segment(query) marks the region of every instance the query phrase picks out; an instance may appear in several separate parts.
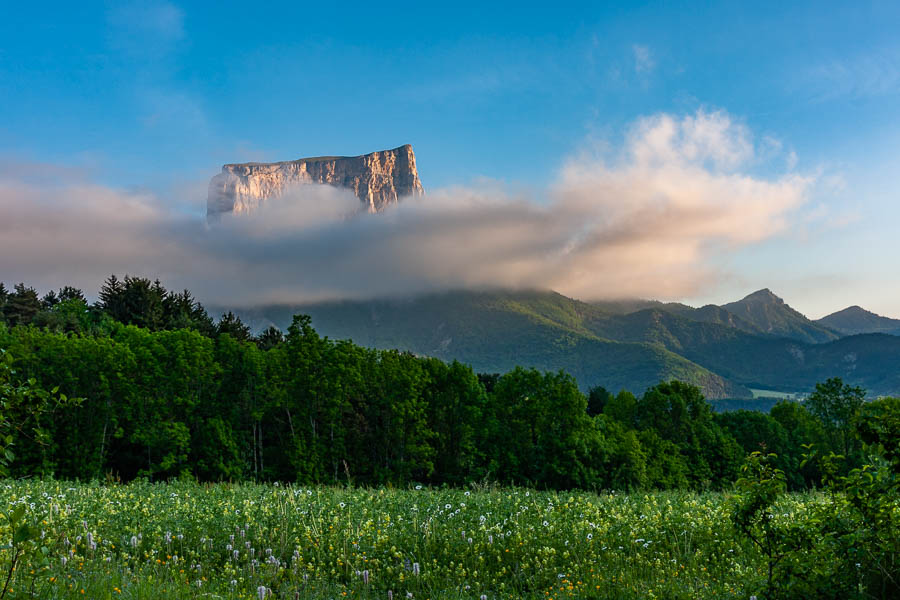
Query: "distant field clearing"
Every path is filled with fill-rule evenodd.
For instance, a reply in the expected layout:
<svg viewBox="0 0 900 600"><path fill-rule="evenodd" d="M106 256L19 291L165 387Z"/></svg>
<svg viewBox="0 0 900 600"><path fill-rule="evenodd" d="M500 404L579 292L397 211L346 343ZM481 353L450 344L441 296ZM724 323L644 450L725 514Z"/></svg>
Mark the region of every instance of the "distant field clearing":
<svg viewBox="0 0 900 600"><path fill-rule="evenodd" d="M774 398L790 400L802 400L806 398L808 394L797 392L780 392L771 390L755 389L751 388L750 390L753 394L753 398Z"/></svg>

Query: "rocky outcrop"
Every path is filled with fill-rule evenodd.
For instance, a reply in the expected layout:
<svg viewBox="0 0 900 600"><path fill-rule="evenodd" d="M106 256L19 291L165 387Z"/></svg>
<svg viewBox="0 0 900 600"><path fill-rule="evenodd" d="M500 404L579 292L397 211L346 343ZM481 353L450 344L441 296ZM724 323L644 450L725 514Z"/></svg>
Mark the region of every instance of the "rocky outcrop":
<svg viewBox="0 0 900 600"><path fill-rule="evenodd" d="M316 157L276 163L249 163L224 165L221 172L210 180L207 204L207 217L212 218L229 213L248 213L259 207L267 199L280 196L290 187L297 184L326 184L352 190L369 212L377 212L407 196L422 195L424 191L418 176L413 148L408 144L397 148L354 157Z"/></svg>

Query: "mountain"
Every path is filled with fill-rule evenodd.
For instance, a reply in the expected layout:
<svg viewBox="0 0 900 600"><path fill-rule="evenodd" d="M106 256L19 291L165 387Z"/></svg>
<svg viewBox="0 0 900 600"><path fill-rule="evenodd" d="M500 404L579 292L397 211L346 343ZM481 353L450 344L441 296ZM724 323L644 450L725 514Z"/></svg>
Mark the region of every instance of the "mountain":
<svg viewBox="0 0 900 600"><path fill-rule="evenodd" d="M516 292L502 291L480 292L461 291L427 295L409 299L329 302L297 306L271 307L234 311L256 331L271 324L286 329L295 313L309 314L317 331L332 338L349 339L364 346L379 348L397 348L447 360L457 360L469 364L478 372L505 372L518 365L553 371L563 369L575 376L583 389L601 384L611 390L628 389L638 393L661 381L676 378L696 384L711 398L749 396L749 390L734 384L656 343L609 340L598 335L591 324L609 317L607 313L596 307L552 292L532 291Z"/></svg>
<svg viewBox="0 0 900 600"><path fill-rule="evenodd" d="M831 341L839 338L840 334L823 325L812 321L788 305L767 288L753 293L738 301L726 304L720 307L748 323L760 331L770 335L789 338L804 342L817 343Z"/></svg>
<svg viewBox="0 0 900 600"><path fill-rule="evenodd" d="M285 330L295 313L309 314L317 331L332 338L351 339L364 346L402 349L447 360L459 360L482 372L504 372L517 365L555 371L561 368L575 376L583 390L598 384L615 391L625 388L637 394L659 381L675 378L697 384L709 398L750 397L750 389L808 393L816 383L837 375L875 395L900 395L900 337L880 334L855 335L826 342L803 341L770 334L719 306L694 308L649 302L649 308L623 313L621 305L612 307L580 302L549 291L462 291L428 295L407 299L327 302L294 306L274 306L234 311L256 331L273 324ZM793 334L808 334L818 330L801 328L807 324L779 300L768 313L794 325Z"/></svg>
<svg viewBox="0 0 900 600"><path fill-rule="evenodd" d="M749 333L733 327L695 321L661 310L650 309L591 322L590 326L596 334L622 341L656 343L736 384L749 388L793 392L809 392L816 383L838 375L854 385L860 385L875 395L894 395L900 393L900 337L878 334L850 336L824 343L801 342L787 338Z"/></svg>
<svg viewBox="0 0 900 600"><path fill-rule="evenodd" d="M712 323L754 334L787 337L801 341L826 341L840 337L829 332L820 331L824 328L819 326L788 306L779 298L766 289L754 293L739 301L722 306L711 304L698 308L675 302L667 303L651 300L622 300L593 302L594 305L610 313L625 315L649 309L659 310L695 321L705 323Z"/></svg>
<svg viewBox="0 0 900 600"><path fill-rule="evenodd" d="M369 212L377 212L407 196L422 195L424 190L418 175L413 148L409 144L396 148L353 157L313 157L284 162L228 164L223 166L222 172L212 178L209 185L207 204L207 217L212 220L225 213L246 213L256 209L267 199L280 196L291 186L299 184L326 184L352 190Z"/></svg>
<svg viewBox="0 0 900 600"><path fill-rule="evenodd" d="M900 320L881 316L857 306L852 306L817 320L817 323L846 335L866 333L886 333L894 335L900 335Z"/></svg>

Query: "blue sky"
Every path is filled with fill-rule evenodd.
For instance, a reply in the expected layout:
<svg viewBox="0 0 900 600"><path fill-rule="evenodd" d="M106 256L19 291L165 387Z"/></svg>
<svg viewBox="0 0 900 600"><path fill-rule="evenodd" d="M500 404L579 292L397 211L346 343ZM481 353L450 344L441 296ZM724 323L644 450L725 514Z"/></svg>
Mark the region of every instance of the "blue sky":
<svg viewBox="0 0 900 600"><path fill-rule="evenodd" d="M412 142L426 190L489 180L515 191L552 187L573 158L587 152L615 156L636 121L660 113L676 117L720 110L747 131L757 149L740 173L767 180L795 173L811 178L802 209L779 234L705 257L720 275L711 283L676 294L693 303L729 300L766 286L814 317L855 303L900 318L900 260L892 242L900 214L900 36L900 5L895 2L851 3L722 2L709 7L693 3L478 4L373 3L159 3L21 3L0 22L0 162L6 173L31 173L30 178L73 177L117 189L146 191L157 202L187 213L201 213L206 180L225 162L284 160L310 155L359 154Z"/></svg>

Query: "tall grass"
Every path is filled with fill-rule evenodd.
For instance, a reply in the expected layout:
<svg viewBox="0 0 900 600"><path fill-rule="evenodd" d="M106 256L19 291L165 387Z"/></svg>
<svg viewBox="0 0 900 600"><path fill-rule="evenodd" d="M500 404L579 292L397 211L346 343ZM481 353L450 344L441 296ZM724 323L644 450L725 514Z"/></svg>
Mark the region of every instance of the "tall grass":
<svg viewBox="0 0 900 600"><path fill-rule="evenodd" d="M31 480L0 482L0 507L25 503L27 517L42 531L33 560L15 570L7 598L327 598L469 598L747 598L745 586L763 576L763 563L754 550L743 545L730 530L727 495L680 493L605 494L540 492L509 488L468 490L307 488L294 486L135 482L125 485L103 485ZM780 511L786 519L816 499L808 496L790 496ZM10 564L11 550L0 550L0 571ZM8 543L11 533L8 527L0 530L0 544Z"/></svg>

